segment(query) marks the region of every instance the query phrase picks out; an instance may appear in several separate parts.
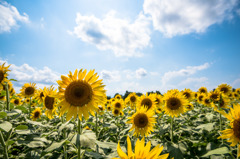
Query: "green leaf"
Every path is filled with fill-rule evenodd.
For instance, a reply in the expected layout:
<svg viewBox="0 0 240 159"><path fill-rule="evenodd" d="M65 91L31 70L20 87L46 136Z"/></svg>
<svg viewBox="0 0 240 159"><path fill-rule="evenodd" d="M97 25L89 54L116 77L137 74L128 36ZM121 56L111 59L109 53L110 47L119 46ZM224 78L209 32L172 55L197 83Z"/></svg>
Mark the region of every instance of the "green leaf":
<svg viewBox="0 0 240 159"><path fill-rule="evenodd" d="M86 150L85 154L86 156L91 158L98 159L103 159L104 157L100 154L96 152L87 152Z"/></svg>
<svg viewBox="0 0 240 159"><path fill-rule="evenodd" d="M12 124L9 122L5 121L0 124L0 129L4 130L5 132L9 132L12 128Z"/></svg>
<svg viewBox="0 0 240 159"><path fill-rule="evenodd" d="M208 123L206 124L202 124L196 127L196 129L203 129L208 131L212 131L214 128L215 123Z"/></svg>
<svg viewBox="0 0 240 159"><path fill-rule="evenodd" d="M15 79L10 79L10 81L14 81L17 82L17 80Z"/></svg>
<svg viewBox="0 0 240 159"><path fill-rule="evenodd" d="M207 157L211 155L216 155L216 154L220 155L230 153L230 150L226 147L223 147L219 148L209 151L205 154L202 156L200 157Z"/></svg>
<svg viewBox="0 0 240 159"><path fill-rule="evenodd" d="M18 109L14 109L9 112L7 112L7 115L10 116L18 115L22 113L22 111Z"/></svg>
<svg viewBox="0 0 240 159"><path fill-rule="evenodd" d="M16 130L15 132L18 134L22 135L26 135L31 134L31 132L28 128L27 130L25 129L21 130Z"/></svg>
<svg viewBox="0 0 240 159"><path fill-rule="evenodd" d="M0 112L0 118L4 118L7 117L7 113L5 112Z"/></svg>
<svg viewBox="0 0 240 159"><path fill-rule="evenodd" d="M28 126L26 125L19 125L14 129L17 130L23 130L28 129Z"/></svg>
<svg viewBox="0 0 240 159"><path fill-rule="evenodd" d="M52 146L50 146L44 150L45 153L50 152L61 147L66 140L67 139L64 140L60 142L54 142L50 145Z"/></svg>
<svg viewBox="0 0 240 159"><path fill-rule="evenodd" d="M45 144L41 141L32 141L28 144L27 145L28 147L33 148L41 147L45 147Z"/></svg>
<svg viewBox="0 0 240 159"><path fill-rule="evenodd" d="M22 106L16 106L15 109L19 109L20 110L24 113L28 113L28 109L26 107Z"/></svg>
<svg viewBox="0 0 240 159"><path fill-rule="evenodd" d="M79 137L79 134L74 135L74 136L71 141L71 143L73 143L77 145L79 141L79 138L81 142L81 146L90 148L94 148L95 147L96 137L95 133L93 131L89 130L83 130L82 134Z"/></svg>

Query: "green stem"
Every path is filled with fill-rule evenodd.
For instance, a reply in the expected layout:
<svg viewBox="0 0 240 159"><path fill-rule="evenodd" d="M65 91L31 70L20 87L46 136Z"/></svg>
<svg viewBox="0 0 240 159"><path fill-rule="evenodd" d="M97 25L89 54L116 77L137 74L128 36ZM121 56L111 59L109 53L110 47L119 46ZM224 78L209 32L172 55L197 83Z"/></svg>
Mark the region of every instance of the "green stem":
<svg viewBox="0 0 240 159"><path fill-rule="evenodd" d="M29 119L31 115L31 97L30 97L29 110Z"/></svg>
<svg viewBox="0 0 240 159"><path fill-rule="evenodd" d="M173 117L171 117L171 134L170 132L171 138L171 142L173 142Z"/></svg>
<svg viewBox="0 0 240 159"><path fill-rule="evenodd" d="M220 133L222 130L222 117L220 112L219 114L220 126ZM223 143L223 139L221 139L222 141L222 145Z"/></svg>
<svg viewBox="0 0 240 159"><path fill-rule="evenodd" d="M9 98L9 92L8 87L8 83L5 84L6 96L6 103L7 111L10 111Z"/></svg>
<svg viewBox="0 0 240 159"><path fill-rule="evenodd" d="M64 148L63 146L64 154L64 158L67 159L67 155L66 148L67 150L66 143L64 143ZM63 137L65 140L66 136L66 129L64 127L63 132ZM62 115L62 124L64 124L64 119Z"/></svg>
<svg viewBox="0 0 240 159"><path fill-rule="evenodd" d="M98 141L98 116L97 112L95 113L96 119L96 125L95 123L96 127L96 138ZM99 152L99 149L97 144L96 147L96 152Z"/></svg>
<svg viewBox="0 0 240 159"><path fill-rule="evenodd" d="M1 131L0 132L0 141L3 147L4 151L4 158L7 159L8 159L8 151L7 153L8 148L5 142Z"/></svg>
<svg viewBox="0 0 240 159"><path fill-rule="evenodd" d="M79 138L78 151L78 159L81 159L81 143L80 139L81 129L81 122L78 116L78 130Z"/></svg>

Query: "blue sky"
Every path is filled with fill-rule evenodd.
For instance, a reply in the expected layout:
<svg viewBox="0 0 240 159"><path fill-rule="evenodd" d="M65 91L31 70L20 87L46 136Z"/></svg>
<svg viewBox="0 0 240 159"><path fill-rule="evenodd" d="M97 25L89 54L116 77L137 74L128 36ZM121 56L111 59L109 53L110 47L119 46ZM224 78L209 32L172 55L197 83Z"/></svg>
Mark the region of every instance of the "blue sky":
<svg viewBox="0 0 240 159"><path fill-rule="evenodd" d="M13 83L17 91L25 82L35 82L40 87L53 85L57 87L56 80L60 79L61 75L80 68L95 69L103 80L107 90L107 95L113 95L117 92L123 94L126 90L145 93L145 92L158 90L163 93L170 89L176 88L181 90L187 88L197 91L199 87L204 86L210 90L222 83L227 83L236 88L240 88L240 5L238 0L185 0L181 1L175 0L123 0L119 1L105 0L72 0L68 1L58 0L45 1L39 0L32 1L20 0L4 1L0 0L0 63L6 62L12 65L10 77L19 80Z"/></svg>

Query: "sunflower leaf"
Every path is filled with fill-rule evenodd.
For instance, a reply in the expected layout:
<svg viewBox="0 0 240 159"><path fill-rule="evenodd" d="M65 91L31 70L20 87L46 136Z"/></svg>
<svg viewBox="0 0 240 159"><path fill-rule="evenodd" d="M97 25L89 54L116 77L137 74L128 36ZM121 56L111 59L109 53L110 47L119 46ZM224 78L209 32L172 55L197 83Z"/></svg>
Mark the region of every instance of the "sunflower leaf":
<svg viewBox="0 0 240 159"><path fill-rule="evenodd" d="M230 150L226 147L223 147L219 148L209 151L205 154L202 156L200 157L207 157L211 155L215 155L218 154L218 155L230 153Z"/></svg>
<svg viewBox="0 0 240 159"><path fill-rule="evenodd" d="M49 147L44 150L45 154L46 153L50 152L61 147L67 139L64 140L60 142L53 142Z"/></svg>
<svg viewBox="0 0 240 159"><path fill-rule="evenodd" d="M1 129L6 132L9 132L12 128L12 124L9 122L5 121L0 124L0 129Z"/></svg>

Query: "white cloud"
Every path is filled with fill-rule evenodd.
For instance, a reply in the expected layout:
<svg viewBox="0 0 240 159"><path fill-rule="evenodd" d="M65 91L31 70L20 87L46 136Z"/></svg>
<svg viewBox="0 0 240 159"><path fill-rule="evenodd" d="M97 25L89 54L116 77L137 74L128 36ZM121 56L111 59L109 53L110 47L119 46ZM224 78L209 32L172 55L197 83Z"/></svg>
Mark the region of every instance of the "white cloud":
<svg viewBox="0 0 240 159"><path fill-rule="evenodd" d="M234 80L232 84L233 88L240 88L240 78L239 78L235 80Z"/></svg>
<svg viewBox="0 0 240 159"><path fill-rule="evenodd" d="M22 14L24 15L20 15L20 14L17 9L17 8L11 5L6 2L0 2L0 33L7 32L11 32L11 29L14 27L18 26L17 23L17 21L24 22L24 23L28 23L29 21L28 15L25 13Z"/></svg>
<svg viewBox="0 0 240 159"><path fill-rule="evenodd" d="M163 85L167 83L170 80L177 77L182 77L192 75L194 74L198 71L206 69L211 65L209 63L205 63L205 64L197 66L187 66L186 69L182 69L177 71L171 71L167 72L163 75L162 80Z"/></svg>
<svg viewBox="0 0 240 159"><path fill-rule="evenodd" d="M208 27L212 25L217 23L221 23L223 20L228 19L232 17L232 13L231 12L233 8L237 5L237 0L180 0L182 1L174 0L145 0L143 6L145 14L149 14L152 18L154 28L159 31L163 33L167 37L172 37L176 35L181 35L190 33L194 32L198 33L205 32Z"/></svg>
<svg viewBox="0 0 240 159"><path fill-rule="evenodd" d="M104 81L105 80L109 82L116 82L121 80L121 76L119 71L112 71L102 70L100 73L100 79L101 77Z"/></svg>
<svg viewBox="0 0 240 159"><path fill-rule="evenodd" d="M51 69L45 66L43 69L37 69L32 67L27 64L22 64L24 65L19 66L12 64L11 65L9 69L11 70L9 73L9 78L15 79L19 82L13 82L15 89L16 87L18 92L19 90L24 83L34 82L35 83L41 88L42 88L45 86L49 87L50 85L54 85L56 89L56 83L57 85L56 81L60 79L60 74L51 70ZM1 64L5 62L6 62L7 65L10 65L5 61L0 60L0 62Z"/></svg>
<svg viewBox="0 0 240 159"><path fill-rule="evenodd" d="M135 56L142 56L141 50L146 47L150 45L150 34L151 32L149 28L150 22L149 18L145 17L141 12L135 21L131 22L126 19L122 19L115 17L115 11L111 11L102 19L97 18L94 15L90 16L85 16L77 13L76 21L77 25L73 31L68 31L70 34L75 35L83 41L96 45L97 48L101 50L111 50L117 56L124 56L128 57Z"/></svg>
<svg viewBox="0 0 240 159"><path fill-rule="evenodd" d="M199 86L199 84L203 85L203 83L204 83L209 79L206 77L201 77L197 78L188 78L185 80L184 80L178 84L181 86L187 86L191 84L194 84L195 86Z"/></svg>
<svg viewBox="0 0 240 159"><path fill-rule="evenodd" d="M141 68L140 67L137 71L136 69L136 78L140 79L141 78L146 76L147 75L147 71L145 69Z"/></svg>

